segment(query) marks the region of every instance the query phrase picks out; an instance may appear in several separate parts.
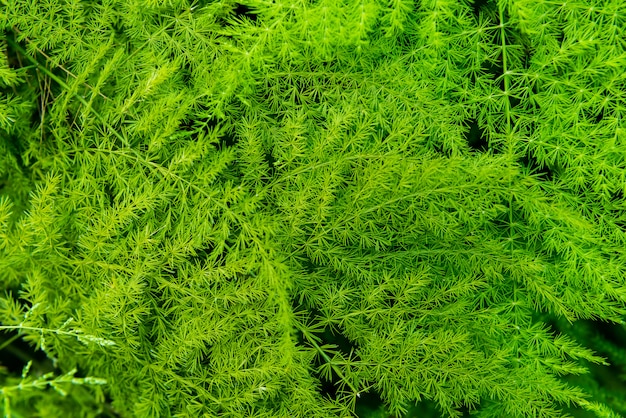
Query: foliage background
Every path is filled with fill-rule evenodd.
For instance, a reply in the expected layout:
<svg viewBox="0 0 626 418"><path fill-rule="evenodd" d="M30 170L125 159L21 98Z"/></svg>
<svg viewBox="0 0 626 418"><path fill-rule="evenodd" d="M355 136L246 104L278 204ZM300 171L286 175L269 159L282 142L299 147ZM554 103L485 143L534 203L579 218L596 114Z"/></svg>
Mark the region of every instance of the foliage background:
<svg viewBox="0 0 626 418"><path fill-rule="evenodd" d="M3 411L6 416L241 417L428 416L525 417L589 416L616 417L626 413L623 378L625 333L624 121L625 15L621 1L437 0L264 1L108 0L3 0L0 78L0 265L3 375Z"/></svg>

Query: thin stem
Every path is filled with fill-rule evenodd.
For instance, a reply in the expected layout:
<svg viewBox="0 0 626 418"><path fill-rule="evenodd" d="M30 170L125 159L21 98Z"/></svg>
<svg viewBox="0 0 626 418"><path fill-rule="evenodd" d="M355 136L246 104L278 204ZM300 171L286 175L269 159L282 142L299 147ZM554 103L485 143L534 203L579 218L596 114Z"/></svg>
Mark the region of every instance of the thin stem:
<svg viewBox="0 0 626 418"><path fill-rule="evenodd" d="M8 37L6 40L9 45L23 55L41 71L57 83L63 88L69 91L70 89L68 85L61 79L53 73L45 66L40 64L36 59L31 56L18 44ZM83 97L77 93L73 94L87 109L91 110L100 121L104 125L127 147L130 148L130 145L125 137L109 124L104 117L91 107L90 103Z"/></svg>
<svg viewBox="0 0 626 418"><path fill-rule="evenodd" d="M8 347L10 348L9 346L15 341L21 337L19 334L17 334L3 342L0 346L0 351L3 350Z"/></svg>
<svg viewBox="0 0 626 418"><path fill-rule="evenodd" d="M59 64L60 65L56 65L67 74L72 77L76 79L79 78L63 66ZM51 60L51 57L47 55L44 51L39 48L35 46L35 50L43 56L48 60ZM95 90L95 88L88 83L84 82L83 85L93 90ZM13 26L12 30L19 34L23 34L20 30ZM110 100L108 97L100 92L97 93L106 100ZM31 43L30 42L29 38L25 38L27 42Z"/></svg>

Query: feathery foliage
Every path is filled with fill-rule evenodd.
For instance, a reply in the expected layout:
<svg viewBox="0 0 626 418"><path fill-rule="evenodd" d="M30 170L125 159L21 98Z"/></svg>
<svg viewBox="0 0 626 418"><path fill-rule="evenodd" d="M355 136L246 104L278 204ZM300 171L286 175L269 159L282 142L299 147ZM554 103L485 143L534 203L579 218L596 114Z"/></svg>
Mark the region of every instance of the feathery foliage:
<svg viewBox="0 0 626 418"><path fill-rule="evenodd" d="M0 261L2 356L29 367L6 369L0 379L4 416L235 417L461 416L508 417L619 416L626 413L619 370L626 369L624 319L626 312L626 141L624 124L626 12L620 0L341 0L245 0L1 0L0 19Z"/></svg>

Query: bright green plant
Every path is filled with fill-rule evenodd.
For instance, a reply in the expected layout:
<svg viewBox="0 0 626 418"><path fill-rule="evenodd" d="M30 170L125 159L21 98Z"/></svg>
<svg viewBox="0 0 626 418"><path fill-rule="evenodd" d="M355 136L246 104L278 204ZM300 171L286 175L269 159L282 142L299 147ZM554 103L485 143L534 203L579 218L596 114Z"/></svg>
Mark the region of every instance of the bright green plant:
<svg viewBox="0 0 626 418"><path fill-rule="evenodd" d="M291 1L127 0L2 0L0 82L0 209L0 320L5 331L0 360L12 353L32 369L26 374L7 369L0 381L5 416L236 417L456 416L505 417L619 416L626 413L622 383L626 274L625 11L621 0L391 0Z"/></svg>

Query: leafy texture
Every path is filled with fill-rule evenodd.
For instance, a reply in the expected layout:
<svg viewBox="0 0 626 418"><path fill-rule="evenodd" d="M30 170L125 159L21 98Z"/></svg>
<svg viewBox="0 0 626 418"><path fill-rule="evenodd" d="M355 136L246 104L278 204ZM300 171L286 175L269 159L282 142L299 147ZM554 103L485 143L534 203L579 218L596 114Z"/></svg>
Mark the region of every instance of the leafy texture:
<svg viewBox="0 0 626 418"><path fill-rule="evenodd" d="M0 212L0 319L6 332L3 347L37 370L5 371L1 392L5 416L241 417L417 416L538 417L586 416L617 417L626 412L619 395L620 378L605 376L625 368L623 319L626 312L625 145L624 115L626 15L621 1L433 0L264 1L110 0L11 0L3 2L0 74ZM21 339L36 350L23 350Z"/></svg>

